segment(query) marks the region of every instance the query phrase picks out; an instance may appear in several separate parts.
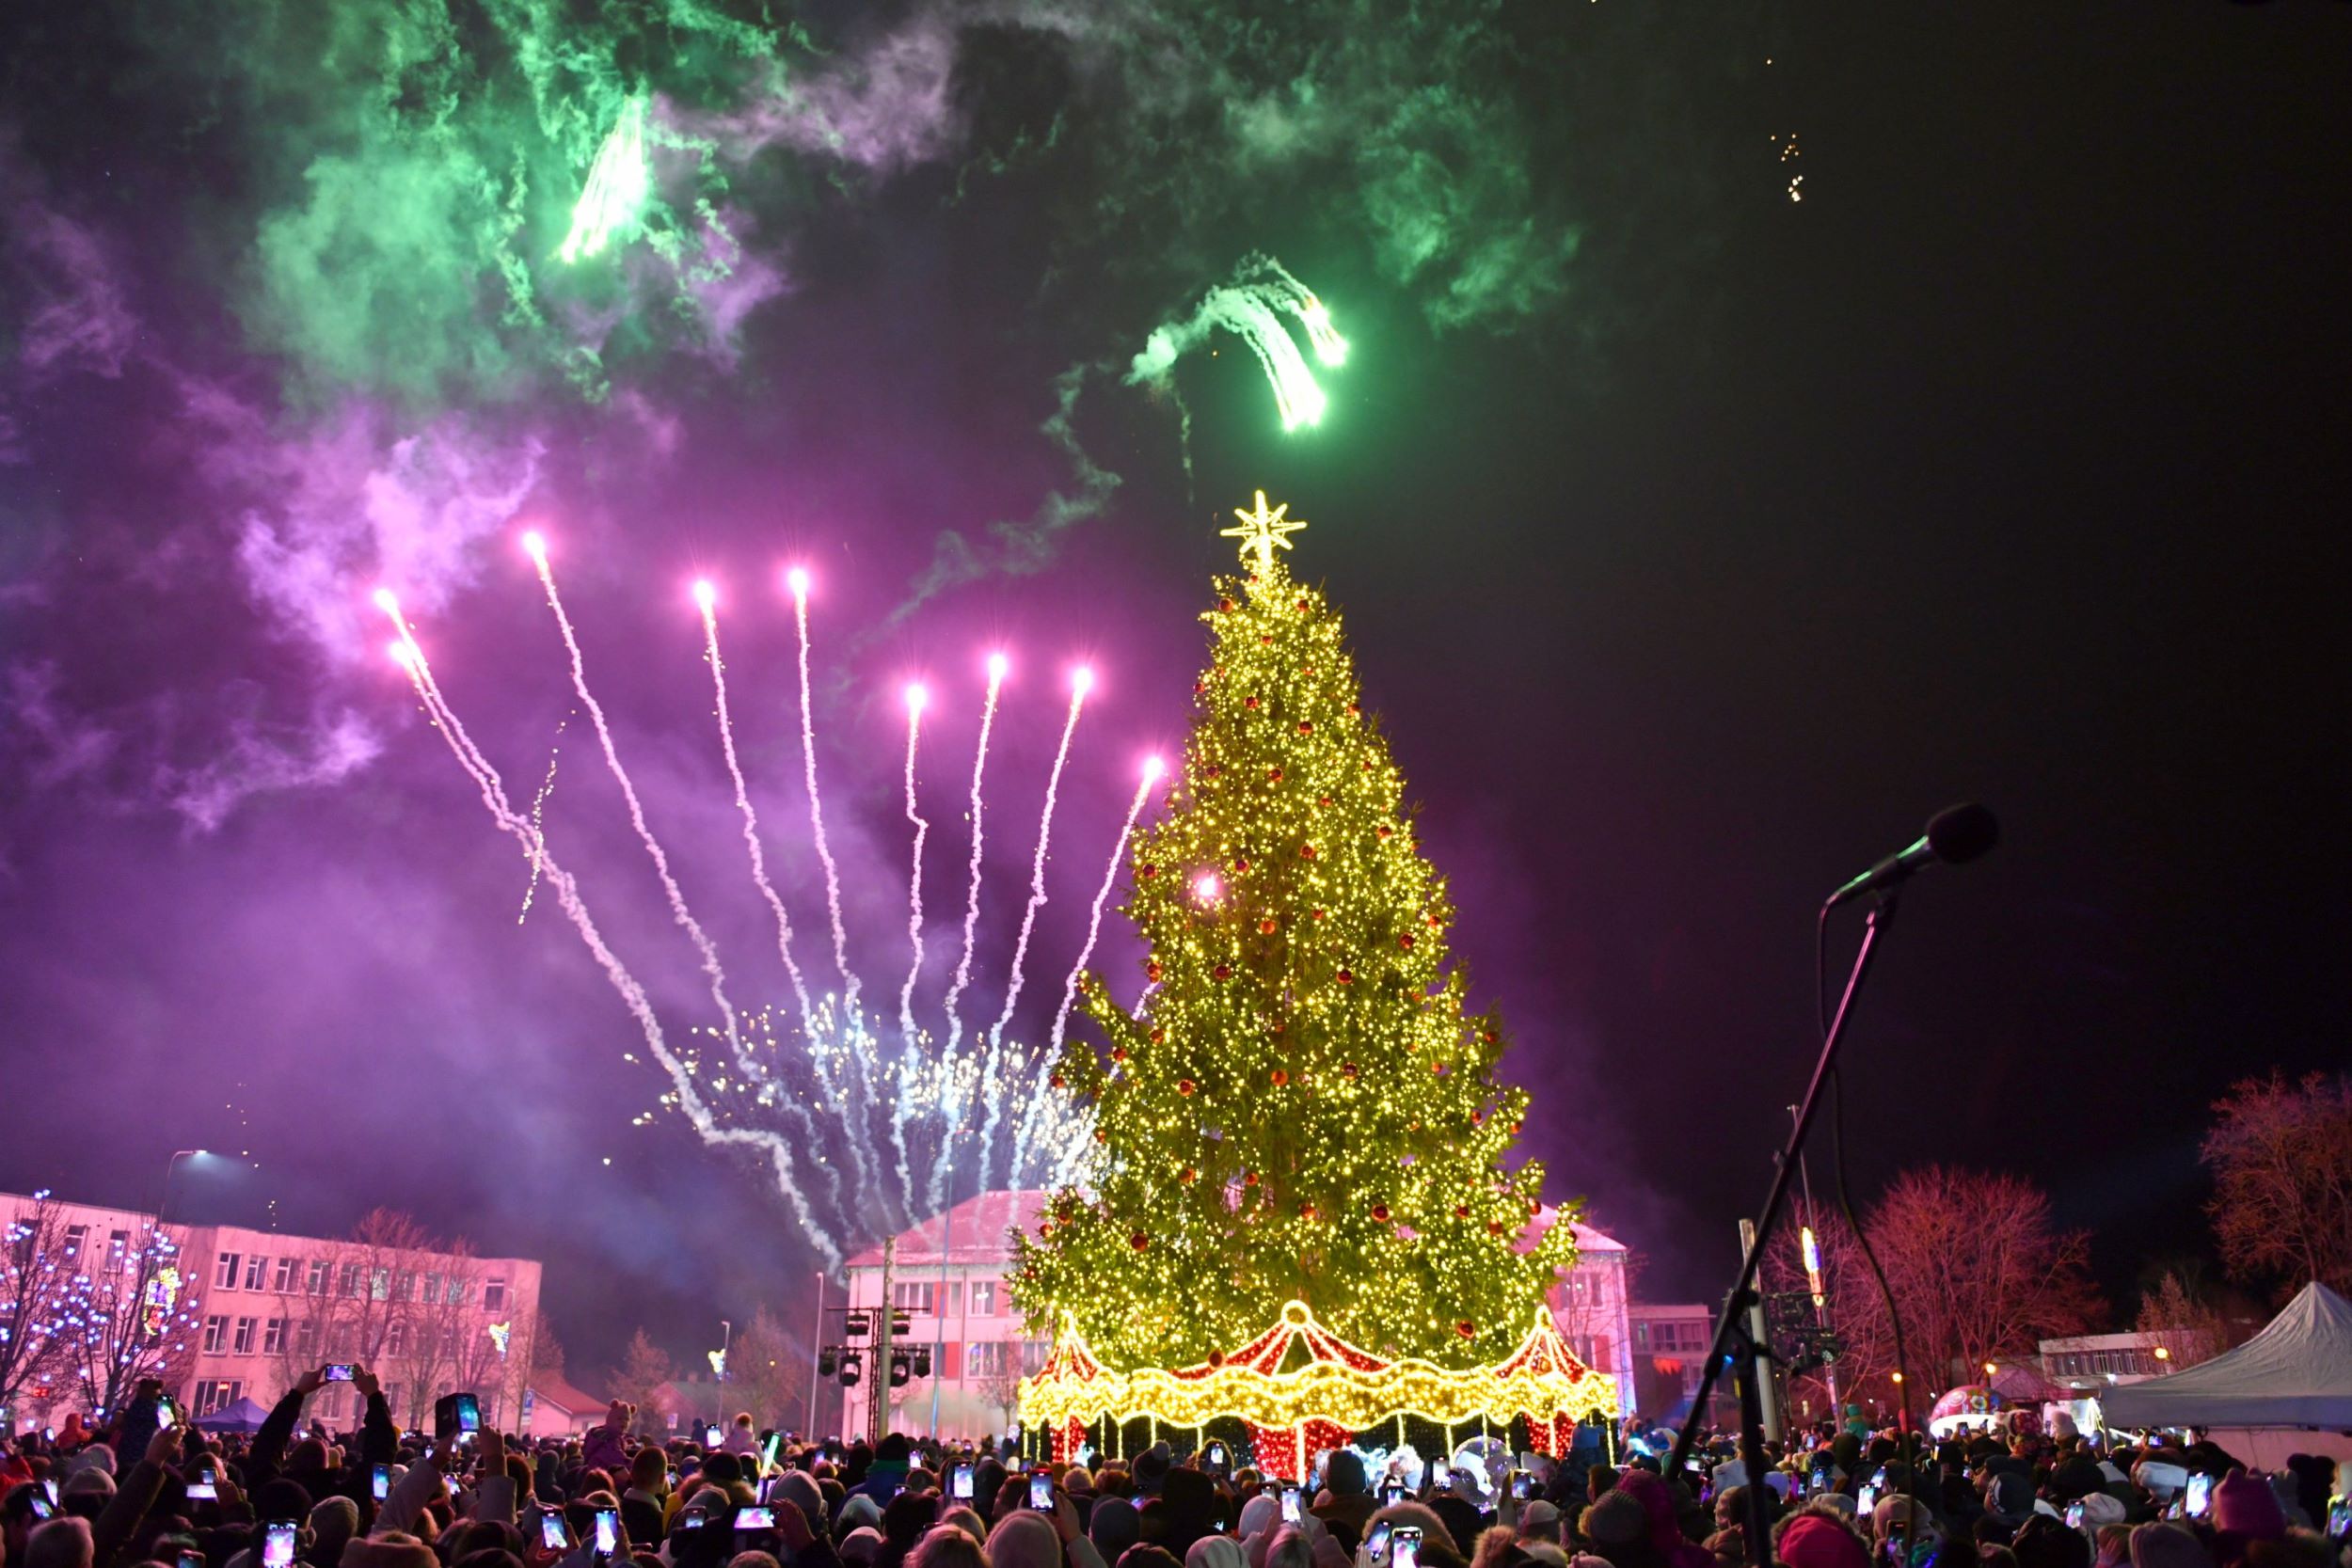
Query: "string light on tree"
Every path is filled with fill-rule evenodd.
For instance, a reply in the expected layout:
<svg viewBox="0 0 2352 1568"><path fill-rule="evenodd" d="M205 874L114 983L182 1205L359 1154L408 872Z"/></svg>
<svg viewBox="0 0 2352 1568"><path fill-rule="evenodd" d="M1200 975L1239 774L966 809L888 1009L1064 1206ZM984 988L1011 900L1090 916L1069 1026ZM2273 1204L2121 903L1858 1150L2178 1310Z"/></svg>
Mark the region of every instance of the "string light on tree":
<svg viewBox="0 0 2352 1568"><path fill-rule="evenodd" d="M1078 996L1093 1039L1073 1029L1057 1067L1063 1096L1093 1117L1100 1152L1077 1183L1052 1196L1047 1235L1018 1240L1011 1291L1036 1332L1073 1332L1114 1368L1182 1367L1242 1342L1296 1300L1334 1333L1383 1358L1455 1366L1498 1362L1516 1347L1559 1270L1573 1262L1573 1226L1555 1222L1520 1250L1544 1181L1539 1164L1506 1164L1526 1111L1526 1094L1493 1076L1507 1043L1500 1019L1466 1011L1466 982L1446 950L1454 911L1445 882L1419 853L1398 771L1362 705L1339 619L1318 590L1292 580L1285 562L1304 523L1259 492L1232 528L1245 573L1217 579L1205 615L1213 644L1166 818L1134 839L1125 909L1145 940L1146 1001L1133 1015L1112 1000L1113 984L1089 974Z"/></svg>

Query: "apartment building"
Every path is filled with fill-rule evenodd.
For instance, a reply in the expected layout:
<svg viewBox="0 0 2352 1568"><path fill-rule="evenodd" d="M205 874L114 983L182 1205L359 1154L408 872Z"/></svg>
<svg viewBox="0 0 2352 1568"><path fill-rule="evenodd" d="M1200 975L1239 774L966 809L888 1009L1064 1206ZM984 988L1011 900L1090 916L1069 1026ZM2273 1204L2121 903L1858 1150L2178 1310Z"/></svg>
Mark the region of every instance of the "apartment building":
<svg viewBox="0 0 2352 1568"><path fill-rule="evenodd" d="M428 1421L433 1401L451 1391L474 1391L491 1421L516 1419L532 1360L531 1336L539 1318L541 1265L531 1259L485 1258L426 1246L412 1225L378 1222L339 1241L225 1226L159 1225L153 1213L51 1201L40 1222L48 1237L25 1239L50 1246L123 1322L170 1323L183 1353L165 1359L160 1375L189 1413L199 1418L248 1400L265 1409L307 1370L333 1361L364 1364L380 1378L396 1421L411 1426ZM65 1357L24 1392L8 1417L13 1431L55 1424L70 1410L89 1411L95 1379L82 1357ZM341 1427L358 1419L358 1395L346 1385L330 1385L309 1403L305 1414ZM31 1228L40 1205L33 1196L0 1193L0 1231Z"/></svg>

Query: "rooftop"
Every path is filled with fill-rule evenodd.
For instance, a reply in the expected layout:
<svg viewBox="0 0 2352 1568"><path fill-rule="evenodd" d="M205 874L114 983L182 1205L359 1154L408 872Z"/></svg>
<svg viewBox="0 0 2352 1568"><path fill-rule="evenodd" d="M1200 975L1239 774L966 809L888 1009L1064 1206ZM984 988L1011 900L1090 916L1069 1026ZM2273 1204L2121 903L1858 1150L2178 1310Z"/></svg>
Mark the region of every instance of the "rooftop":
<svg viewBox="0 0 2352 1568"><path fill-rule="evenodd" d="M984 1265L1004 1263L1010 1254L1007 1237L1010 1229L1033 1227L1042 1216L1049 1195L1041 1190L985 1192L898 1234L895 1266L957 1264ZM882 1248L877 1243L852 1256L846 1266L851 1269L878 1269L882 1263Z"/></svg>

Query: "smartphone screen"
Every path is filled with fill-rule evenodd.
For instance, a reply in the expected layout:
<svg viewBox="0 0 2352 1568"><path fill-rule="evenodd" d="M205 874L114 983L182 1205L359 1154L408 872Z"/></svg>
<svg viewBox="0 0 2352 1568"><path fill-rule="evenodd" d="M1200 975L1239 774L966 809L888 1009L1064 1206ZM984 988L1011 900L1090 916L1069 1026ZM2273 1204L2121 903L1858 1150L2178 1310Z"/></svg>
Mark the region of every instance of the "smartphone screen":
<svg viewBox="0 0 2352 1568"><path fill-rule="evenodd" d="M182 1551L177 1558L177 1568L205 1568L205 1560L202 1553L195 1551Z"/></svg>
<svg viewBox="0 0 2352 1568"><path fill-rule="evenodd" d="M2065 1518L2067 1526L2071 1528L2080 1529L2084 1523L2085 1508L2083 1502L2077 1501L2068 1505Z"/></svg>
<svg viewBox="0 0 2352 1568"><path fill-rule="evenodd" d="M1422 1540L1422 1531L1417 1528L1398 1528L1393 1532L1391 1544L1390 1568L1418 1568L1418 1556Z"/></svg>
<svg viewBox="0 0 2352 1568"><path fill-rule="evenodd" d="M2210 1474L2197 1473L2189 1476L2185 1494L2185 1511L2187 1517L2203 1518L2209 1509L2212 1480Z"/></svg>
<svg viewBox="0 0 2352 1568"><path fill-rule="evenodd" d="M1391 1482L1382 1487L1381 1494L1383 1506L1392 1506L1405 1500L1406 1490L1402 1482Z"/></svg>
<svg viewBox="0 0 2352 1568"><path fill-rule="evenodd" d="M1280 1508L1282 1520L1286 1523L1295 1524L1300 1521L1300 1489L1295 1486L1286 1486L1281 1493Z"/></svg>
<svg viewBox="0 0 2352 1568"><path fill-rule="evenodd" d="M323 1370L323 1381L329 1383L348 1383L354 1381L354 1372L355 1369L353 1364L326 1364Z"/></svg>
<svg viewBox="0 0 2352 1568"><path fill-rule="evenodd" d="M1383 1519L1375 1524L1366 1537L1365 1544L1368 1554L1375 1560L1380 1560L1387 1552L1392 1528L1391 1521Z"/></svg>
<svg viewBox="0 0 2352 1568"><path fill-rule="evenodd" d="M1522 1472L1514 1476L1512 1485L1514 1497L1522 1500L1529 1498L1532 1494L1532 1477Z"/></svg>
<svg viewBox="0 0 2352 1568"><path fill-rule="evenodd" d="M176 1425L177 1414L169 1401L166 1399L158 1402L156 1413L158 1429L168 1429Z"/></svg>
<svg viewBox="0 0 2352 1568"><path fill-rule="evenodd" d="M47 1492L47 1500L54 1504L61 1501L60 1483L54 1478L43 1478L42 1488Z"/></svg>
<svg viewBox="0 0 2352 1568"><path fill-rule="evenodd" d="M1223 1467L1227 1463L1226 1448L1222 1443L1214 1442L1206 1446L1204 1452L1204 1462L1211 1466Z"/></svg>
<svg viewBox="0 0 2352 1568"><path fill-rule="evenodd" d="M2352 1500L2339 1498L2330 1503L2327 1533L2331 1537L2340 1538L2352 1534Z"/></svg>
<svg viewBox="0 0 2352 1568"><path fill-rule="evenodd" d="M373 1465L371 1485L372 1495L376 1501L383 1501L389 1497L391 1465L387 1463L379 1463Z"/></svg>
<svg viewBox="0 0 2352 1568"><path fill-rule="evenodd" d="M974 1495L974 1466L969 1464L957 1464L952 1473L953 1497L960 1500L971 1500Z"/></svg>
<svg viewBox="0 0 2352 1568"><path fill-rule="evenodd" d="M763 1506L739 1508L735 1516L735 1528L739 1531L773 1529L774 1526L774 1513L771 1508Z"/></svg>
<svg viewBox="0 0 2352 1568"><path fill-rule="evenodd" d="M270 1521L264 1528L264 1539L262 1559L262 1568L294 1568L298 1532L296 1521Z"/></svg>
<svg viewBox="0 0 2352 1568"><path fill-rule="evenodd" d="M543 1548L554 1552L569 1552L572 1544L564 1514L560 1512L551 1510L541 1512L540 1521Z"/></svg>
<svg viewBox="0 0 2352 1568"><path fill-rule="evenodd" d="M473 1393L463 1393L455 1396L456 1405L457 1430L461 1435L478 1433L480 1426L479 1399Z"/></svg>
<svg viewBox="0 0 2352 1568"><path fill-rule="evenodd" d="M1856 1501L1856 1507L1858 1514L1868 1514L1874 1511L1877 1499L1878 1488L1875 1483L1865 1483L1860 1490Z"/></svg>
<svg viewBox="0 0 2352 1568"><path fill-rule="evenodd" d="M199 1500L217 1500L217 1484L207 1476L186 1485L186 1495L189 1498Z"/></svg>
<svg viewBox="0 0 2352 1568"><path fill-rule="evenodd" d="M1054 1508L1053 1484L1050 1475L1041 1471L1031 1475L1029 1481L1029 1505L1032 1510L1050 1511Z"/></svg>
<svg viewBox="0 0 2352 1568"><path fill-rule="evenodd" d="M46 1521L55 1516L55 1505L51 1499L37 1491L29 1497L29 1507L34 1517L39 1520Z"/></svg>
<svg viewBox="0 0 2352 1568"><path fill-rule="evenodd" d="M600 1509L595 1513L595 1547L596 1555L607 1558L614 1556L618 1548L620 1520L617 1510Z"/></svg>
<svg viewBox="0 0 2352 1568"><path fill-rule="evenodd" d="M723 1435L721 1427L712 1423L705 1428L705 1446L713 1449L721 1446Z"/></svg>

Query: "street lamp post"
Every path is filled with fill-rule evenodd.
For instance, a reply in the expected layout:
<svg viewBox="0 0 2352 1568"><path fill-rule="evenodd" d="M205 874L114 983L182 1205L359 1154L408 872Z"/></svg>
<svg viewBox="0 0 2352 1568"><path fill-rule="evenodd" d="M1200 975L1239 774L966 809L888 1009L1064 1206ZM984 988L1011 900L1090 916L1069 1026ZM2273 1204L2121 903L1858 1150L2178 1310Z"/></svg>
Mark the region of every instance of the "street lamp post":
<svg viewBox="0 0 2352 1568"><path fill-rule="evenodd" d="M172 1181L182 1161L192 1159L208 1159L213 1157L208 1150L198 1148L175 1150L167 1161L156 1211L156 1227L161 1228L166 1219Z"/></svg>

